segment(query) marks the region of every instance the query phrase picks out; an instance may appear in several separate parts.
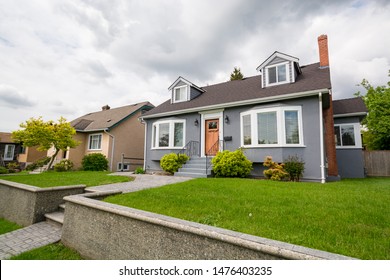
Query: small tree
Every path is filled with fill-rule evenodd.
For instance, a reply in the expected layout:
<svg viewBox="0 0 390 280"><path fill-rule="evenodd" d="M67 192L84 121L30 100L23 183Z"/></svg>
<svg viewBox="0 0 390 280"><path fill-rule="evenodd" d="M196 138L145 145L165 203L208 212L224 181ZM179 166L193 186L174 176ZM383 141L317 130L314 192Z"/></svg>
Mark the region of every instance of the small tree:
<svg viewBox="0 0 390 280"><path fill-rule="evenodd" d="M264 161L263 166L268 167L268 169L263 171L263 173L267 179L270 179L275 181L279 181L283 179L288 177L288 173L284 170L284 164L280 163L282 164L277 163L272 160L272 156L267 156Z"/></svg>
<svg viewBox="0 0 390 280"><path fill-rule="evenodd" d="M237 80L242 80L244 77L242 73L241 72L240 68L234 67L234 69L230 76L230 81Z"/></svg>
<svg viewBox="0 0 390 280"><path fill-rule="evenodd" d="M38 118L31 118L24 123L20 124L21 130L13 131L12 133L12 137L15 141L20 142L26 147L38 146L36 150L42 151L46 151L53 147L55 152L51 157L48 168L52 167L53 162L60 150L64 150L76 147L79 143L71 137L76 134L75 130L65 118L61 117L57 123L50 121L44 122L41 116Z"/></svg>
<svg viewBox="0 0 390 280"><path fill-rule="evenodd" d="M372 150L390 150L390 81L384 86L379 86L375 88L366 80L364 79L361 84L367 91L365 95L363 95L359 92L354 95L362 97L368 110L368 114L362 123L367 126L367 131L363 132L363 139L368 148ZM389 75L390 77L390 70Z"/></svg>

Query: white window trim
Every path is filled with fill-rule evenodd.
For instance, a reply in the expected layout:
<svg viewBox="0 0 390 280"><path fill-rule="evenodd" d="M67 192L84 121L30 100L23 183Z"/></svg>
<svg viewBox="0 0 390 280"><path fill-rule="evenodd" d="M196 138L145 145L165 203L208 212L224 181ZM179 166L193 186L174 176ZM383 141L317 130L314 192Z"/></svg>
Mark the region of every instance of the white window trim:
<svg viewBox="0 0 390 280"><path fill-rule="evenodd" d="M176 103L185 102L189 100L189 86L187 85L183 85L181 86L177 86L173 88L172 97L172 103ZM180 89L178 88L186 88L186 94L185 99L181 100L176 100L176 93L175 95L176 89Z"/></svg>
<svg viewBox="0 0 390 280"><path fill-rule="evenodd" d="M336 149L360 149L362 148L362 144L360 132L360 124L358 123L341 123L339 124L334 124L334 127L339 126L339 127L344 126L352 126L354 127L354 131L355 145L347 146L342 146L344 145L338 146L336 141ZM341 140L342 142L342 137ZM341 135L340 136L341 138Z"/></svg>
<svg viewBox="0 0 390 280"><path fill-rule="evenodd" d="M151 149L153 150L172 149L181 149L185 146L186 142L186 120L168 120L164 121L158 121L153 123L152 128L152 145ZM160 147L158 146L159 142L159 137L158 139L159 131L159 125L162 124L166 124L168 123L169 125L169 135L170 135L169 139L169 143L168 147ZM171 137L171 135L174 135L174 124L177 123L183 123L183 146L174 147L174 137Z"/></svg>
<svg viewBox="0 0 390 280"><path fill-rule="evenodd" d="M93 134L89 134L88 139L88 150L91 151L98 151L102 150L103 140L103 134L101 133L97 133ZM95 135L99 135L101 136L101 140L100 147L101 148L95 149L90 148L91 140L92 136L97 136Z"/></svg>
<svg viewBox="0 0 390 280"><path fill-rule="evenodd" d="M15 145L11 144L7 144L5 145L4 156L4 160L7 161L13 160L15 155L15 147L16 149ZM12 157L7 157L9 147L10 149L12 146Z"/></svg>
<svg viewBox="0 0 390 280"><path fill-rule="evenodd" d="M240 139L241 147L250 148L261 148L284 147L305 147L303 138L302 106L284 106L282 107L275 107L269 108L255 109L248 111L240 113ZM257 113L265 113L267 112L276 112L277 124L277 134L278 144L258 144L258 136ZM284 111L297 111L298 113L299 144L286 144L285 119ZM244 145L243 134L243 116L247 116L245 115L250 115L251 121L251 135L252 145Z"/></svg>
<svg viewBox="0 0 390 280"><path fill-rule="evenodd" d="M267 86L272 86L284 84L290 83L290 65L289 61L284 62L270 65L265 67L266 78L266 82ZM276 77L278 76L277 69L278 66L282 66L280 65L286 65L286 81L280 82L270 83L269 80L269 69L272 68L276 67Z"/></svg>

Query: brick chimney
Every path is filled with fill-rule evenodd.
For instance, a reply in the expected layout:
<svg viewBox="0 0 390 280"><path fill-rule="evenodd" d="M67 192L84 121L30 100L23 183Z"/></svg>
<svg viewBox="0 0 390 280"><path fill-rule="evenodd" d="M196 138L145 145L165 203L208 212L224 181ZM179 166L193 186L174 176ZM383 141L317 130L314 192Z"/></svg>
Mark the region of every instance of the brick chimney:
<svg viewBox="0 0 390 280"><path fill-rule="evenodd" d="M326 155L328 166L328 179L339 179L338 172L337 160L336 155L336 145L334 135L334 120L332 94L330 90L329 95L329 108L323 110L325 137L324 141L325 143ZM320 64L320 69L329 68L328 41L327 35L322 35L318 37L318 41Z"/></svg>
<svg viewBox="0 0 390 280"><path fill-rule="evenodd" d="M320 35L318 38L319 53L320 63L320 68L325 68L329 67L329 63L328 46L328 40L327 35Z"/></svg>
<svg viewBox="0 0 390 280"><path fill-rule="evenodd" d="M102 111L105 111L110 109L110 106L108 105L106 105L102 107Z"/></svg>

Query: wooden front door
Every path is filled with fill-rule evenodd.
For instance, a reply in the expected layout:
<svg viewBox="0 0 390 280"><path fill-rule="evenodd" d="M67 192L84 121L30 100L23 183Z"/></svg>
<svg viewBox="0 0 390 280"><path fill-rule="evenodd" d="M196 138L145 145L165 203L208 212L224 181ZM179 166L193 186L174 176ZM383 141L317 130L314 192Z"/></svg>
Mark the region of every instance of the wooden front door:
<svg viewBox="0 0 390 280"><path fill-rule="evenodd" d="M219 150L219 119L213 119L211 120L206 120L205 125L205 154L208 155L216 155L216 154Z"/></svg>

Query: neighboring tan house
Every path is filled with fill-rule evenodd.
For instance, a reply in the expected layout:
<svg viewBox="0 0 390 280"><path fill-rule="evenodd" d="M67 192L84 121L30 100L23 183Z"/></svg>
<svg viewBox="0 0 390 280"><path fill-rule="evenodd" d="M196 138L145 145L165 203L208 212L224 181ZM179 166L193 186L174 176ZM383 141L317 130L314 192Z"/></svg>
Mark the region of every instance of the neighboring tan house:
<svg viewBox="0 0 390 280"><path fill-rule="evenodd" d="M186 176L208 176L211 171L205 158L215 155L217 151L228 150L235 150L242 147L246 155L253 163L252 176L263 176L263 163L266 156L272 156L274 161L282 162L289 156L298 155L305 163L304 180L321 182L340 179L335 143L332 94L329 64L327 36L322 34L318 39L320 63L301 66L298 58L276 51L257 67L260 75L203 87L199 87L181 76L168 88L170 99L141 116L146 125L145 169L150 172L161 170L160 159L164 154L184 152L190 155L192 159L176 174Z"/></svg>
<svg viewBox="0 0 390 280"><path fill-rule="evenodd" d="M361 132L361 122L367 114L367 109L361 97L338 100L333 101L334 121L334 127L337 159L340 176L344 178L365 178L364 165L364 161Z"/></svg>
<svg viewBox="0 0 390 280"><path fill-rule="evenodd" d="M76 169L80 168L83 157L88 154L95 153L101 153L105 155L109 161L109 169L112 171L125 171L134 170L136 166L143 166L143 161L145 133L144 125L139 120L143 113L155 107L149 101L111 109L108 105L104 106L101 111L90 113L71 121L71 125L77 130L74 139L81 143L76 147L59 153L56 160L67 159L72 161ZM121 159L124 154L125 160Z"/></svg>

